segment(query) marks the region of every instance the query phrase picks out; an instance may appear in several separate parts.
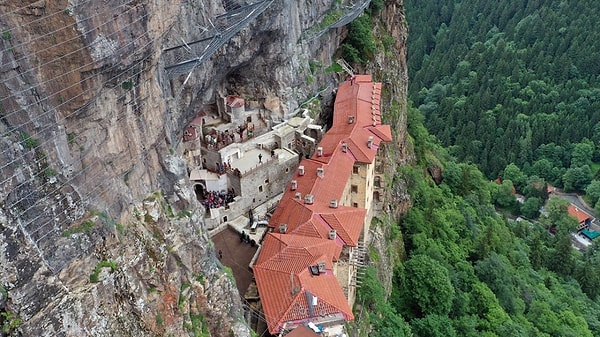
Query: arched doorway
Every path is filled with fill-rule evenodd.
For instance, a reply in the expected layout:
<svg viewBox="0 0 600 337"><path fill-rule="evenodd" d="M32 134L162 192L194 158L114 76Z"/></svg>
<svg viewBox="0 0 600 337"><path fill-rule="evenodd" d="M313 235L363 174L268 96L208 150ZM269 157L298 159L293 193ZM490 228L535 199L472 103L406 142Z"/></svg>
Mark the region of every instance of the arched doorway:
<svg viewBox="0 0 600 337"><path fill-rule="evenodd" d="M194 187L194 190L198 201L202 201L204 200L204 196L206 192L206 188L203 184L199 183L196 183Z"/></svg>
<svg viewBox="0 0 600 337"><path fill-rule="evenodd" d="M373 199L375 202L379 202L381 201L380 199L380 195L379 191L374 191L373 194Z"/></svg>

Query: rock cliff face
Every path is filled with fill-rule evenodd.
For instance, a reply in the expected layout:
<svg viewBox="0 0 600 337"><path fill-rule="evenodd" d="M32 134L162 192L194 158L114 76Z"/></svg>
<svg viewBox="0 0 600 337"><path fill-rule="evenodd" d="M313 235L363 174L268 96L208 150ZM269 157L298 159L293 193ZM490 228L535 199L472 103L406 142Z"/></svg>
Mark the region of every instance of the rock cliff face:
<svg viewBox="0 0 600 337"><path fill-rule="evenodd" d="M221 269L202 224L203 215L187 183L187 170L180 141L183 128L201 111L212 111L217 95L234 93L252 98L268 110L273 121L288 117L303 101L321 91L326 101L338 79L318 65L331 63L345 30L331 30L316 39L307 39L306 34L326 19L334 0L278 0L188 75L172 76L165 71L165 49L198 39L220 14L246 4L242 1L54 0L5 1L0 7L0 74L0 136L0 311L11 313L12 320L2 319L1 324L14 323L11 334L29 336L136 336L173 335L247 336L251 334L243 322L243 308L229 275ZM405 79L405 59L387 56L378 60L378 67L386 85ZM397 48L403 52L406 26L397 24L402 1L388 1L382 27L396 28ZM391 86L392 95L405 100L405 85ZM383 67L393 60L395 75L384 75ZM403 133L405 120L398 120L398 130Z"/></svg>

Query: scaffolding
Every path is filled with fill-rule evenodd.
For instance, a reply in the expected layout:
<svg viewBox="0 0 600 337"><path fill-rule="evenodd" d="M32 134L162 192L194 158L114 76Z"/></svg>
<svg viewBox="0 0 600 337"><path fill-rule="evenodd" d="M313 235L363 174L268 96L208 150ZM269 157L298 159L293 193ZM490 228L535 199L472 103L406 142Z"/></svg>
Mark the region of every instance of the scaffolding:
<svg viewBox="0 0 600 337"><path fill-rule="evenodd" d="M274 0L264 0L255 2L239 7L225 8L226 12L207 19L210 28L204 28L200 38L190 42L182 41L182 44L168 48L163 50L162 56L165 65L164 69L167 77L171 79L181 75L191 73L196 67L210 58L215 52L252 21L266 10L271 5Z"/></svg>

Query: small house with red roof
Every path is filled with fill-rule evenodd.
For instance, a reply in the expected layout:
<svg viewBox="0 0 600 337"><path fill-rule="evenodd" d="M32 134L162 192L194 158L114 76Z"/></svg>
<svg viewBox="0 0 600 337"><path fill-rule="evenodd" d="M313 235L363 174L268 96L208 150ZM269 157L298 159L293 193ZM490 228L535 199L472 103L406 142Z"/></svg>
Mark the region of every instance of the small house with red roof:
<svg viewBox="0 0 600 337"><path fill-rule="evenodd" d="M577 232L578 231L582 230L586 228L591 224L592 218L590 215L576 206L572 204L571 203L568 207L568 212L571 216L576 218L578 222Z"/></svg>
<svg viewBox="0 0 600 337"><path fill-rule="evenodd" d="M286 333L299 326L319 324L326 326L340 326L354 318L351 309L354 302L357 271L365 253L364 244L367 239L374 201L380 201L375 196L376 188L381 186L381 171L376 169L382 143L393 141L390 125L382 125L380 107L381 83L372 82L371 75L358 75L339 85L334 106L333 124L321 140L312 157L302 160L286 188L279 204L269 222L271 233L267 235L253 269L261 302L269 332L275 334Z"/></svg>

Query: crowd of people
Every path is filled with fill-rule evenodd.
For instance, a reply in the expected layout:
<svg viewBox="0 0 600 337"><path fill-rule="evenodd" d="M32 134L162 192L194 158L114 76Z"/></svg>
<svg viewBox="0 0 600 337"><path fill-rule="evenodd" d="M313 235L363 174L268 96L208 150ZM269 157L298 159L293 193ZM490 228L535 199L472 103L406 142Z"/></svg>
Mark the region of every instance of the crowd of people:
<svg viewBox="0 0 600 337"><path fill-rule="evenodd" d="M205 135L204 140L209 148L220 148L224 146L228 145L237 141L243 141L245 132L247 138L253 137L253 133L255 127L253 123L244 122L244 124L236 127L234 130L226 130L224 131L214 130L209 134ZM236 140L236 132L239 136L239 140Z"/></svg>
<svg viewBox="0 0 600 337"><path fill-rule="evenodd" d="M223 191L217 192L215 191L205 192L203 203L205 207L207 212L212 208L227 207L229 203L233 202L235 195L233 191L226 191L228 192Z"/></svg>

